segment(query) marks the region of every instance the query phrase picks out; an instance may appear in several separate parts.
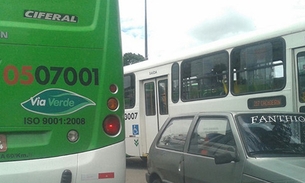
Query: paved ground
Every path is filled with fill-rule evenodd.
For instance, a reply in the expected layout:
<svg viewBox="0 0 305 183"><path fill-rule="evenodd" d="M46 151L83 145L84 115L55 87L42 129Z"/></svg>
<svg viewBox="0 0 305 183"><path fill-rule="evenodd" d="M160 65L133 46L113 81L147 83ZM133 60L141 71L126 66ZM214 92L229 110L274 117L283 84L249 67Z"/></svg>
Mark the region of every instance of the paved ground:
<svg viewBox="0 0 305 183"><path fill-rule="evenodd" d="M145 173L147 172L146 162L142 161L140 158L136 157L128 157L126 160L126 183L146 183L145 177Z"/></svg>

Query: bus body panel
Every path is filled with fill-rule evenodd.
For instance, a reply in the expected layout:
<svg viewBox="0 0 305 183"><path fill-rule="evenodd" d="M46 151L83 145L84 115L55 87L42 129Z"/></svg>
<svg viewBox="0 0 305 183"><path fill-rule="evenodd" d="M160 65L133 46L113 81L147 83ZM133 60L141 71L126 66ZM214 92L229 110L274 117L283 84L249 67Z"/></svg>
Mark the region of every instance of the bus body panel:
<svg viewBox="0 0 305 183"><path fill-rule="evenodd" d="M86 182L86 181L94 183L106 182L109 183L125 182L125 177L126 157L125 153L125 142L119 142L108 147L102 148L97 150L85 152L78 155L78 165L77 182ZM113 154L118 154L114 157Z"/></svg>
<svg viewBox="0 0 305 183"><path fill-rule="evenodd" d="M39 158L55 156L72 153L76 153L106 146L112 144L111 138L102 132L102 122L101 115L95 110L104 111L109 111L106 105L108 98L112 97L107 87L105 91L104 86L109 86L113 83L121 84L119 75L115 75L109 79L102 74L110 72L102 68L112 68L117 71L121 69L118 64L113 65L99 64L99 60L103 60L104 55L101 50L86 49L36 46L4 45L0 44L0 48L4 54L1 54L3 75L3 79L0 82L1 86L7 86L7 89L0 91L0 96L2 112L1 120L3 120L2 129L0 134L6 134L9 146L16 146L8 149L8 153L32 154L27 158ZM70 129L79 130L85 138L81 138L78 143L74 144L67 141L66 135ZM96 140L95 133L99 134L98 139L109 139L109 141L104 141ZM116 139L123 139L122 133ZM9 159L0 158L1 162ZM11 50L15 51L14 55L11 54ZM46 152L46 146L50 149ZM24 138L32 140L25 141ZM120 113L121 109L115 113ZM59 133L53 133L54 130ZM8 98L12 95L12 99Z"/></svg>
<svg viewBox="0 0 305 183"><path fill-rule="evenodd" d="M0 102L0 167L7 170L0 173L5 180L20 182L22 176L31 179L25 182L41 182L40 177L52 182L59 182L62 172L66 169L72 171L73 182L91 182L89 173L99 171L101 179L93 181L108 181L104 178L110 176L109 182L124 182L125 170L125 129L123 115L124 108L123 95L123 73L118 0L97 0L72 2L68 0L60 0L48 1L33 0L24 2L13 0L2 0L0 4L1 9L0 14ZM106 134L105 130L110 126L104 126L104 121L108 117L117 119L118 132L114 134ZM111 109L106 105L110 99L115 99L118 103L117 108ZM85 180L81 179L84 170ZM111 179L113 171L116 175Z"/></svg>
<svg viewBox="0 0 305 183"><path fill-rule="evenodd" d="M12 183L29 182L33 183L38 182L50 183L61 182L61 178L64 171L68 169L72 172L72 182L111 182L115 183L120 182L125 182L125 169L120 168L125 162L125 155L121 153L121 155L113 158L112 154L115 152L125 151L124 144L123 142L101 149L90 151L83 153L57 157L25 161L15 161L2 163L0 164L1 172L0 171L1 181Z"/></svg>
<svg viewBox="0 0 305 183"><path fill-rule="evenodd" d="M21 3L16 0L11 1L7 0L0 1L1 10L0 15L1 19L0 24L0 31L2 32L1 41L10 44L28 44L68 47L101 48L105 48L107 38L107 34L117 34L119 29L119 20L117 16L118 8L117 1L113 2L104 0L80 1L71 4L71 0L55 1L42 2L36 1L29 1ZM116 37L111 38L116 39Z"/></svg>

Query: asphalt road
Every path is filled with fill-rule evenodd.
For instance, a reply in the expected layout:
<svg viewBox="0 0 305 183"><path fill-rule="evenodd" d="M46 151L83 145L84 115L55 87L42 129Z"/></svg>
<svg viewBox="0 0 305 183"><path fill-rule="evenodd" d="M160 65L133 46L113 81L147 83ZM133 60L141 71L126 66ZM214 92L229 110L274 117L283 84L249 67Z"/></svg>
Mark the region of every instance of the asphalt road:
<svg viewBox="0 0 305 183"><path fill-rule="evenodd" d="M146 183L145 176L146 171L147 173L147 169L146 162L142 161L139 157L129 157L127 158L126 159L126 183Z"/></svg>

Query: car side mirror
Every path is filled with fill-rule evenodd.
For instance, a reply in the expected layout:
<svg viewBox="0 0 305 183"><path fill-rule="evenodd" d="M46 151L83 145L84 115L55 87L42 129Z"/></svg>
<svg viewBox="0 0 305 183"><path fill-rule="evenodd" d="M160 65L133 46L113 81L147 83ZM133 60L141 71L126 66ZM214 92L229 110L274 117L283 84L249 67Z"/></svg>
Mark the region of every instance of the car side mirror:
<svg viewBox="0 0 305 183"><path fill-rule="evenodd" d="M225 152L221 153L217 153L214 157L215 164L224 164L232 162L232 161L237 162L238 162L238 158L236 153L228 152Z"/></svg>

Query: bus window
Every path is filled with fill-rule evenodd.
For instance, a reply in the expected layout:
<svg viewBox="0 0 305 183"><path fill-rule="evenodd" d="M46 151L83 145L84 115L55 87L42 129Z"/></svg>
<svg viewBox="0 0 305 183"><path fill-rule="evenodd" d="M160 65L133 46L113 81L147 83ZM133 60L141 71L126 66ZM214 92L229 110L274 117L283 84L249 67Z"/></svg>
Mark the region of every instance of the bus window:
<svg viewBox="0 0 305 183"><path fill-rule="evenodd" d="M124 75L124 91L125 105L125 109L133 108L135 105L135 78L134 74Z"/></svg>
<svg viewBox="0 0 305 183"><path fill-rule="evenodd" d="M144 88L145 86L145 103L146 115L148 116L152 116L156 114L155 105L155 90L154 83L152 82L148 82L150 83L145 83Z"/></svg>
<svg viewBox="0 0 305 183"><path fill-rule="evenodd" d="M232 80L233 86L232 93L236 95L250 93L255 93L259 92L279 90L284 87L284 45L282 40L276 40L263 43L237 48L232 51L232 58L231 60L232 64L233 82Z"/></svg>
<svg viewBox="0 0 305 183"><path fill-rule="evenodd" d="M297 55L298 69L298 80L299 96L299 100L301 103L305 103L305 52L302 52Z"/></svg>
<svg viewBox="0 0 305 183"><path fill-rule="evenodd" d="M179 65L178 63L174 63L172 66L172 101L173 103L177 103L179 99Z"/></svg>
<svg viewBox="0 0 305 183"><path fill-rule="evenodd" d="M181 67L181 97L183 101L196 100L210 98L222 97L226 96L228 89L228 84L226 80L228 72L228 52L221 52L211 55L202 57L194 58L187 60L183 61Z"/></svg>
<svg viewBox="0 0 305 183"><path fill-rule="evenodd" d="M163 115L168 114L168 96L167 92L168 94L167 87L168 89L167 83L168 83L167 79L163 80L160 80L158 83L159 102L159 104L160 114Z"/></svg>

